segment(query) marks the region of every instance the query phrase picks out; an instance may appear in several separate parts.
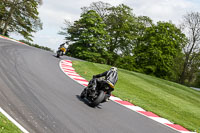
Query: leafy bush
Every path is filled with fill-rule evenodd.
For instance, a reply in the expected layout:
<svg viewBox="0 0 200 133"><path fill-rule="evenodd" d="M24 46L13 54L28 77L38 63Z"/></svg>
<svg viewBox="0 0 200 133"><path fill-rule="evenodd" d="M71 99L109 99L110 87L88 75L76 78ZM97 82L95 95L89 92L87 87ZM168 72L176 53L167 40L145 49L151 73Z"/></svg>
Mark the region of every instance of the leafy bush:
<svg viewBox="0 0 200 133"><path fill-rule="evenodd" d="M47 47L38 45L39 44L34 44L24 40L20 40L20 42L22 42L30 46L31 46L45 50L53 52L53 50Z"/></svg>

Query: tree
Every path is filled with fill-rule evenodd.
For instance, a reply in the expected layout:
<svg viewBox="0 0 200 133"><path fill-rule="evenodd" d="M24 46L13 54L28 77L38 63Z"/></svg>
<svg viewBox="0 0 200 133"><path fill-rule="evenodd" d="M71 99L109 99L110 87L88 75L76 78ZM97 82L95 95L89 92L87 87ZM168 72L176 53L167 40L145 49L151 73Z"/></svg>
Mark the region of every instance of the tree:
<svg viewBox="0 0 200 133"><path fill-rule="evenodd" d="M66 40L67 40L70 35L69 36L68 29L73 26L73 23L68 20L64 19L64 27L61 27L61 29L58 33L58 34L63 35L64 35Z"/></svg>
<svg viewBox="0 0 200 133"><path fill-rule="evenodd" d="M105 30L105 26L106 26L103 22L101 17L94 11L93 10L89 10L89 11L81 15L81 18L68 28L68 37L67 35L66 39L72 41L72 43L69 47L69 53L74 57L78 57L78 58L101 63L106 63L106 59L103 57L108 55L105 50L105 46L107 43L109 39L109 37L106 31Z"/></svg>
<svg viewBox="0 0 200 133"><path fill-rule="evenodd" d="M103 1L98 1L100 2L95 2L91 3L89 7L83 7L81 8L83 12L84 13L85 13L90 10L92 10L96 11L96 12L103 20L104 22L106 18L106 17L108 14L108 8L112 7L111 6L110 4L102 2Z"/></svg>
<svg viewBox="0 0 200 133"><path fill-rule="evenodd" d="M179 80L179 83L184 84L184 83L186 79L190 82L193 79L190 77L193 77L195 73L199 71L200 57L200 13L196 12L192 12L187 14L186 14L183 19L182 28L185 33L186 33L188 41L187 40L187 44L183 49L184 54L185 54L183 66Z"/></svg>
<svg viewBox="0 0 200 133"><path fill-rule="evenodd" d="M88 7L84 7L82 8L83 12L82 14L88 13L87 12L91 9L95 11L102 19L105 24L106 24L105 29L108 33L110 37L109 42L105 43L106 44L104 50L106 53L107 60L107 64L112 65L118 65L122 67L130 68L124 65L122 65L118 64L124 59L128 61L132 60L132 62L134 62L132 58L132 51L137 42L136 43L138 37L143 35L145 27L148 27L152 25L152 21L149 17L143 16L137 17L132 14L132 9L129 7L123 4L120 5L115 7L103 2L94 2ZM67 39L70 34L69 34L67 29L73 25L73 24L68 21L65 20L65 23L66 27L62 28L62 31L58 34L65 35ZM129 66L131 66L130 63Z"/></svg>
<svg viewBox="0 0 200 133"><path fill-rule="evenodd" d="M39 4L43 3L42 2L41 0L1 0L1 4L0 5L1 9L3 9L0 16L1 18L0 22L2 31L1 33L2 35L6 35L6 33L15 32L16 32L22 35L25 39L30 40L31 40L32 35L31 33L36 31L42 28L42 24L38 16L39 13L38 13L37 9Z"/></svg>
<svg viewBox="0 0 200 133"><path fill-rule="evenodd" d="M154 75L158 77L167 79L173 72L172 71L172 65L173 67L175 57L181 52L181 46L185 41L185 37L183 33L174 25L170 23L166 22L158 22L157 25L154 25L150 27L146 27L145 34L139 38L138 39L139 44L137 44L133 51L135 59L135 61L137 65L137 69L141 69L144 73Z"/></svg>
<svg viewBox="0 0 200 133"><path fill-rule="evenodd" d="M124 55L117 59L117 61L115 63L118 67L133 71L137 71L141 72L141 71L138 67L136 70L137 63L136 65L135 58L133 51L135 47L141 43L139 38L143 37L145 33L146 28L151 27L153 24L152 20L149 17L145 16L141 16L137 17L134 17L135 22L134 27L131 28L135 28L133 29L135 30L131 31L133 36L134 37L132 41L129 45L131 45L131 49L128 50L130 51L126 53L128 54L122 54Z"/></svg>
<svg viewBox="0 0 200 133"><path fill-rule="evenodd" d="M8 1L2 0L4 1L0 2L0 33L1 35L3 31L2 26L5 21L6 12L6 8L8 3ZM5 35L8 36L8 32L6 32Z"/></svg>
<svg viewBox="0 0 200 133"><path fill-rule="evenodd" d="M108 63L113 65L116 60L121 56L129 56L133 48L135 38L137 35L137 25L136 18L132 13L132 9L127 6L123 4L120 5L115 7L114 6L108 9L109 13L106 18L106 25L107 25L106 29L109 34L111 37L109 44L107 46L107 50L114 55L119 55L117 56L113 56L113 59Z"/></svg>

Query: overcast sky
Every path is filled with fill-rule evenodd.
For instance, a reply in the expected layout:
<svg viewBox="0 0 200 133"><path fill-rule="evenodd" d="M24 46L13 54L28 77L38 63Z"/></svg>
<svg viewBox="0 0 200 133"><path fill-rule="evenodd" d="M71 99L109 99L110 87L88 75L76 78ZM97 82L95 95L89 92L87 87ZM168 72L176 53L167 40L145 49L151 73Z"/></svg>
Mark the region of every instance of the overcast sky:
<svg viewBox="0 0 200 133"><path fill-rule="evenodd" d="M34 39L33 37L34 42L42 46L46 46L56 51L59 45L60 44L64 42L64 36L60 35L58 35L59 30L64 26L64 19L66 19L73 22L74 21L80 19L81 7L88 6L93 2L96 2L100 0L44 0L43 1L43 5L39 7L39 16L43 24L43 29L34 34ZM171 20L173 24L179 24L183 15L184 15L188 12L194 11L195 12L200 12L200 0L101 0L102 1L110 4L114 6L116 6L123 3L133 9L133 13L137 16L141 15L150 17L154 22L155 23L158 21L167 21ZM18 39L22 39L23 38L13 34L12 33L11 37Z"/></svg>

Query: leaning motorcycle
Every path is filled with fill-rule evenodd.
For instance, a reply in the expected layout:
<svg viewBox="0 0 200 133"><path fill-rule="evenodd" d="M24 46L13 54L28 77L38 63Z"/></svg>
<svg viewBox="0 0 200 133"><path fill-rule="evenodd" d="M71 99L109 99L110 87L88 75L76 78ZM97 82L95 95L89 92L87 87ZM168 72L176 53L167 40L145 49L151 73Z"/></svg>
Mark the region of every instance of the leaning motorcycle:
<svg viewBox="0 0 200 133"><path fill-rule="evenodd" d="M60 48L59 48L57 52L55 53L57 53L56 57L58 58L63 55L63 53L67 52L66 51L66 48L62 47Z"/></svg>
<svg viewBox="0 0 200 133"><path fill-rule="evenodd" d="M85 97L88 101L90 106L95 107L99 105L99 104L104 102L110 97L107 94L107 93L109 90L110 89L114 89L114 85L111 83L107 81L107 83L106 84L102 84L99 86L97 86L95 90L92 90L91 88L93 85L93 79L91 80L90 81L87 87L85 88L84 89L81 94L80 97L80 98L84 99Z"/></svg>

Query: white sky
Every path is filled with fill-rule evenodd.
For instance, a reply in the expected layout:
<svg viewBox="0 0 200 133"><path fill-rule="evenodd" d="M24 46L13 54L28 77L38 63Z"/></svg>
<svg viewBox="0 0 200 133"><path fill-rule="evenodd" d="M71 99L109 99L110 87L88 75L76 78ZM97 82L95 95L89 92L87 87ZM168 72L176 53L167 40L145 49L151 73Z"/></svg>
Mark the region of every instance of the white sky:
<svg viewBox="0 0 200 133"><path fill-rule="evenodd" d="M64 42L64 36L58 34L58 33L64 25L64 19L66 19L72 21L78 20L80 16L81 11L81 7L88 6L93 2L96 2L100 0L44 0L43 1L43 5L39 7L39 15L41 20L43 24L43 30L41 30L34 34L34 39L33 37L34 42L42 46L46 46L56 51L59 45L60 44ZM183 15L184 15L188 12L194 11L195 12L200 12L200 0L101 0L102 1L110 4L114 6L116 6L123 3L133 9L133 13L137 16L142 15L150 17L154 22L155 23L158 21L167 21L171 20L173 24L179 24ZM10 36L16 39L21 39L23 38L17 35L13 34Z"/></svg>

